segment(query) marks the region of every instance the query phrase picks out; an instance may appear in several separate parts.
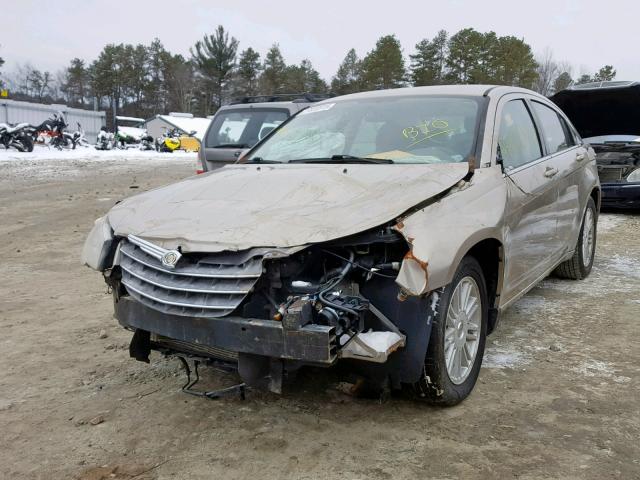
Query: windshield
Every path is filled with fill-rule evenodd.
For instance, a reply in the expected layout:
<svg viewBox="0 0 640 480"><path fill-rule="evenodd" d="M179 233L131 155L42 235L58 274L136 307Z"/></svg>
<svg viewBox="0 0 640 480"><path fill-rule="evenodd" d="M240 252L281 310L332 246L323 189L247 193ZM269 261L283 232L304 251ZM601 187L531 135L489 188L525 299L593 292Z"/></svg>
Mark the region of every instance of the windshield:
<svg viewBox="0 0 640 480"><path fill-rule="evenodd" d="M472 153L478 120L479 99L468 97L451 97L415 95L410 96L348 100L322 103L308 108L293 118L264 143L256 148L246 160L270 162L336 161L377 160L398 163L446 163L466 161Z"/></svg>
<svg viewBox="0 0 640 480"><path fill-rule="evenodd" d="M219 112L214 119L212 125L207 134L205 146L211 148L250 148L288 118L289 114L287 110L246 109L244 110L232 110Z"/></svg>

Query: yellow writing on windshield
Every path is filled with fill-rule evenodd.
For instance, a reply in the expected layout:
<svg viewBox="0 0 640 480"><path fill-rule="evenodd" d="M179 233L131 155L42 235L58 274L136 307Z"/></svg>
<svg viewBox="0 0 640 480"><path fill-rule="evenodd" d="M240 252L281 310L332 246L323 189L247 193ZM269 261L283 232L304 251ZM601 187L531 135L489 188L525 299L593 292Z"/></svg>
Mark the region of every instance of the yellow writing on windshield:
<svg viewBox="0 0 640 480"><path fill-rule="evenodd" d="M453 133L453 129L449 129L449 123L444 120L437 119L430 121L425 121L417 125L408 127L402 130L402 135L412 142L407 147L411 147L439 135Z"/></svg>

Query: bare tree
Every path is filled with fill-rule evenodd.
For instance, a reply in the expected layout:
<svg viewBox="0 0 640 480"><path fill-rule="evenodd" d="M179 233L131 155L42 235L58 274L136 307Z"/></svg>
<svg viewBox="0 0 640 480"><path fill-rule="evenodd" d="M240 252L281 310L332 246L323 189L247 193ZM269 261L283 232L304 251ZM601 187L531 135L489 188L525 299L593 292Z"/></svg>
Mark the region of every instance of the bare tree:
<svg viewBox="0 0 640 480"><path fill-rule="evenodd" d="M547 47L536 59L538 65L537 72L538 77L534 83L534 90L543 95L547 96L552 93L554 81L561 72L558 64L553 57L553 53L550 48Z"/></svg>

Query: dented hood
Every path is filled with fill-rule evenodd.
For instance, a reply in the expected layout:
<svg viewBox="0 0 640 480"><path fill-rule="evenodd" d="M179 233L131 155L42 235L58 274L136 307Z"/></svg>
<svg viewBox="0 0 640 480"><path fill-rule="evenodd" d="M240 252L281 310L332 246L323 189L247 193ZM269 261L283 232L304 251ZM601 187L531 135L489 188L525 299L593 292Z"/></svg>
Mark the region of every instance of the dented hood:
<svg viewBox="0 0 640 480"><path fill-rule="evenodd" d="M372 228L392 220L410 208L452 187L468 173L467 163L429 165L383 164L379 165L347 164L321 164L229 165L208 174L192 177L177 183L134 196L116 205L107 216L116 235L123 236L134 234L167 248L181 247L183 251L210 252L258 247L293 247L340 238Z"/></svg>

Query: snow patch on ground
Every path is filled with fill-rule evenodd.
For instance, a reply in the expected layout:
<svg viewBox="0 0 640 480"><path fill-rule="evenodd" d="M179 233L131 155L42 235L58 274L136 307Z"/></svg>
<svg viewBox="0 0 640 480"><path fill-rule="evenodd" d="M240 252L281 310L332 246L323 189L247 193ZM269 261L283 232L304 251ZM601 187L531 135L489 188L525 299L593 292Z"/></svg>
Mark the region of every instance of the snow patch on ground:
<svg viewBox="0 0 640 480"><path fill-rule="evenodd" d="M616 383L627 383L631 380L629 377L616 375L615 368L609 363L593 359L587 359L575 367L571 367L573 371L587 377L593 377L613 380Z"/></svg>
<svg viewBox="0 0 640 480"><path fill-rule="evenodd" d="M618 214L604 213L599 215L598 219L598 223L597 227L599 232L607 232L614 229L620 225L623 224L626 218L624 214Z"/></svg>
<svg viewBox="0 0 640 480"><path fill-rule="evenodd" d="M529 361L522 352L517 351L514 346L506 347L497 347L494 345L487 349L483 360L482 367L486 368L495 369L514 368L522 366L530 362Z"/></svg>
<svg viewBox="0 0 640 480"><path fill-rule="evenodd" d="M597 255L590 276L580 281L575 281L551 277L546 278L539 284L539 288L556 290L563 293L601 297L613 293L624 293L633 291L637 288L632 282L621 280L627 278L640 278L640 266L637 261L629 257L617 255L607 258Z"/></svg>
<svg viewBox="0 0 640 480"><path fill-rule="evenodd" d="M632 258L616 254L611 257L607 258L606 261L608 267L623 275L627 277L631 277L640 278L640 265L637 260Z"/></svg>

